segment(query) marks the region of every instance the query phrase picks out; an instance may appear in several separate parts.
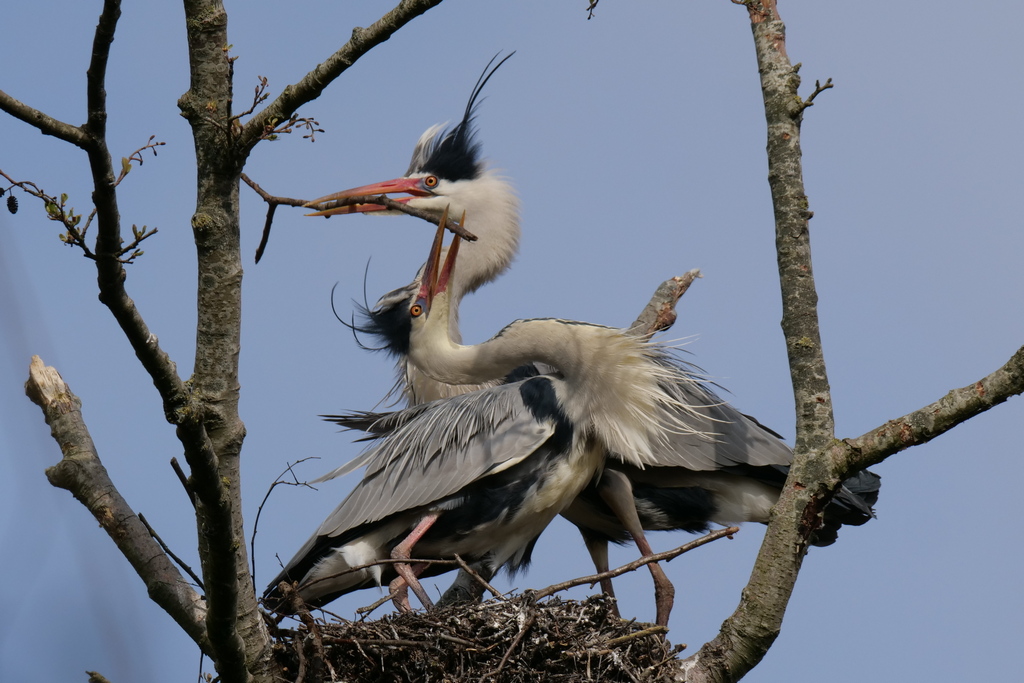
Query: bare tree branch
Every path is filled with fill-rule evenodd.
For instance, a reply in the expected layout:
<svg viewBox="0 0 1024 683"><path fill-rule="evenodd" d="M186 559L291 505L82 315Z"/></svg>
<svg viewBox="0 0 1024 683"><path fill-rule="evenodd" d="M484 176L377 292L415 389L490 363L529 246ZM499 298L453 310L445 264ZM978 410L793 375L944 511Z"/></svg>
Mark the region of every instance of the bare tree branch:
<svg viewBox="0 0 1024 683"><path fill-rule="evenodd" d="M694 280L703 276L698 269L692 269L683 275L674 277L662 283L655 292L650 300L629 329L648 338L657 332L669 329L675 322L677 318L675 307L681 297L688 289Z"/></svg>
<svg viewBox="0 0 1024 683"><path fill-rule="evenodd" d="M178 571L125 500L121 497L100 460L81 413L81 403L54 368L45 366L38 356L33 356L25 394L40 407L56 441L61 445L63 456L59 463L47 469L47 477L52 485L70 491L93 515L145 583L151 599L163 608L208 655L211 651L206 631L204 602Z"/></svg>
<svg viewBox="0 0 1024 683"><path fill-rule="evenodd" d="M31 107L0 90L0 109L14 117L36 128L45 135L49 135L65 141L84 149L88 143L88 136L82 129L53 118Z"/></svg>
<svg viewBox="0 0 1024 683"><path fill-rule="evenodd" d="M902 417L888 422L858 437L834 443L829 450L829 456L844 465L843 473L859 471L909 447L925 443L965 421L1009 399L1024 392L1024 346L999 369L974 383L952 391L937 401Z"/></svg>
<svg viewBox="0 0 1024 683"><path fill-rule="evenodd" d="M296 84L287 86L277 98L244 125L239 139L242 149L249 150L262 138L266 130L287 119L301 106L319 97L325 88L367 52L388 39L397 31L412 20L439 4L443 0L402 0L397 6L368 28L355 28L349 41L341 48L310 72Z"/></svg>
<svg viewBox="0 0 1024 683"><path fill-rule="evenodd" d="M105 79L110 47L113 42L116 26L121 14L120 0L104 0L104 6L94 36L91 60L87 73L87 106L88 114L87 121L83 128L87 133L101 138L105 136L107 117Z"/></svg>

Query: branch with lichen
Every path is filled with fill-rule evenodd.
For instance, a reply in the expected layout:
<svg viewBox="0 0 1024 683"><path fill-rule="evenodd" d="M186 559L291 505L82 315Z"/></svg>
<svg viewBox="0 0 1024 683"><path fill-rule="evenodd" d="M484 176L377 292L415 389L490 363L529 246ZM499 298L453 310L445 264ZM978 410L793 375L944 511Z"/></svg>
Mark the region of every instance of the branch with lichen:
<svg viewBox="0 0 1024 683"><path fill-rule="evenodd" d="M951 391L937 401L867 432L861 436L834 442L826 452L826 456L837 462L841 476L858 471L882 461L891 455L907 448L925 443L969 419L1024 392L1024 347L1020 347L1003 366L978 381Z"/></svg>
<svg viewBox="0 0 1024 683"><path fill-rule="evenodd" d="M246 431L238 411L239 391L238 363L241 345L241 296L242 270L240 254L239 175L249 150L240 148L235 132L223 129L232 116L233 86L233 61L229 55L228 14L221 0L184 0L184 15L190 73L189 88L177 102L191 129L196 155L197 202L191 221L196 250L198 283L196 290L196 346L187 408L174 417L191 471L190 488L196 493L196 516L200 556L208 606L207 627L218 674L225 682L270 681L270 639L258 607L249 571L241 492L241 451Z"/></svg>
<svg viewBox="0 0 1024 683"><path fill-rule="evenodd" d="M1002 401L1024 391L1024 348L1016 353L1004 367L976 383L953 392L941 400L856 438L838 442L834 437L834 418L818 325L817 300L811 264L809 220L812 216L803 186L800 138L802 115L818 94L833 86L817 82L814 92L805 100L798 98L798 67L791 64L786 52L785 29L773 0L751 1L743 3L749 11L762 87L768 132L768 176L774 207L778 261L783 302L783 331L785 336L796 403L797 431L794 459L787 482L775 507L750 579L735 612L723 623L720 633L694 655L681 662L677 679L693 683L737 681L760 662L780 632L783 616L811 536L823 510L845 478L901 450L926 441Z"/></svg>

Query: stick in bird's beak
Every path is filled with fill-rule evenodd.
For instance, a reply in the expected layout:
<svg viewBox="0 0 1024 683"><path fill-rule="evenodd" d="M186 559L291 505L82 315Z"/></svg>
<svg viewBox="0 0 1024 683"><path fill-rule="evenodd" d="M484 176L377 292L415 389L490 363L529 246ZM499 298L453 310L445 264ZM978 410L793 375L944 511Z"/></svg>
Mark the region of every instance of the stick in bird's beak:
<svg viewBox="0 0 1024 683"><path fill-rule="evenodd" d="M446 207L442 215L431 249L423 276L418 299L424 300L428 311L436 295L446 290L454 269L461 239L458 234L453 236L443 267L440 263L440 258L445 230L448 229L448 207ZM465 211L460 222L465 223Z"/></svg>
<svg viewBox="0 0 1024 683"><path fill-rule="evenodd" d="M357 197L375 196L394 193L405 193L411 196L393 198L394 201L404 203L415 197L430 196L429 192L423 190L421 186L422 178L408 178L404 177L350 189L325 196L307 203L305 207L317 209L315 213L305 214L309 216L328 216L342 214L382 211L388 210L385 206L379 204L365 203L357 203L345 204L345 200Z"/></svg>

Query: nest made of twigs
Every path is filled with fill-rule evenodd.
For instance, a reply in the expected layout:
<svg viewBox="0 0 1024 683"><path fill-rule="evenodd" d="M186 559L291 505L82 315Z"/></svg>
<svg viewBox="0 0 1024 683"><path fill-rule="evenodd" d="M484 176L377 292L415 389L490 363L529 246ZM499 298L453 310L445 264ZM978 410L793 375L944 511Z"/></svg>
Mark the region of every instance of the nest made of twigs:
<svg viewBox="0 0 1024 683"><path fill-rule="evenodd" d="M287 679L302 683L318 683L322 681L382 682L445 681L470 681L512 683L598 681L659 681L683 646L673 648L664 638L665 628L615 618L611 609L612 599L600 594L581 601L550 598L537 602L529 591L523 595L481 603L454 605L429 611L389 615L375 621L330 623L306 618L297 630L279 630L275 653Z"/></svg>

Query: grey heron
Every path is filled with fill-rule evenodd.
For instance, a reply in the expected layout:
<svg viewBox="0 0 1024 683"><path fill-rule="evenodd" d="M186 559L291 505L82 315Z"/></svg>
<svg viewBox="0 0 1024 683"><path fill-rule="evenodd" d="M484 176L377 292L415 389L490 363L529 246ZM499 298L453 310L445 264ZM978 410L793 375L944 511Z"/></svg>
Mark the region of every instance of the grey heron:
<svg viewBox="0 0 1024 683"><path fill-rule="evenodd" d="M731 453L728 457L708 456L699 472L676 467L670 456L655 470L630 468L612 460L600 485L588 487L564 515L579 527L598 570L607 569L607 543L633 539L644 556L652 552L642 530L667 529L704 530L713 522L767 521L767 511L777 498L793 455L778 435L737 411L709 391L687 396L687 400L704 402L715 426L717 446L701 441L682 445L697 452L719 451ZM389 213L377 204L331 207L332 202L349 197L387 193L408 194L399 201L440 213L445 206L468 214L479 240L463 244L458 267L448 288L450 311L449 329L452 339L459 341L458 308L461 297L501 274L513 260L520 236L516 199L510 186L482 162L472 120L482 87L504 60L492 69L488 65L474 87L461 121L450 131L434 125L418 140L406 176L333 194L312 203L322 209L311 215L332 215L348 213ZM495 376L483 383L455 384L434 381L408 362L411 322L408 303L417 296L421 278L419 274L411 284L384 295L372 309L364 309L364 322L356 328L381 340L381 348L398 357L399 385L410 406L438 398L453 396L502 379ZM839 524L858 524L868 520L878 489L878 477L864 472L838 493L814 542L823 545L834 539ZM375 432L394 428L400 415L384 420L380 414L366 413L330 417L343 426ZM659 623L665 622L672 602L672 586L659 567L652 563ZM547 369L527 366L510 379L522 379ZM601 588L612 593L609 580Z"/></svg>
<svg viewBox="0 0 1024 683"><path fill-rule="evenodd" d="M443 217L415 299L407 303L410 317L410 361L435 380L470 384L500 377L529 361L541 360L559 371L419 405L394 414L394 428L359 456L321 479L328 479L365 466L364 477L269 586L264 596L271 605L278 599L280 581L298 581L298 595L316 606L340 595L390 578L398 609L409 609L405 588L411 588L426 608L432 603L416 577L424 572L435 573L439 567L412 562L411 558L440 559L458 556L482 564L488 575L505 565L512 572L524 566L537 536L599 473L609 452L638 468L657 462L667 451L678 466L697 466L676 443L681 438L706 438L694 425L704 406L687 406L677 386L694 379L666 350L619 329L572 321L541 319L515 321L482 345L462 346L450 338L451 299L449 289L459 250L457 235L441 267ZM363 565L390 558L397 561L387 567Z"/></svg>
<svg viewBox="0 0 1024 683"><path fill-rule="evenodd" d="M416 144L405 176L331 194L310 202L309 206L320 209L308 215L325 216L359 213L386 215L395 213L378 204L332 205L339 200L366 195L397 194L408 196L393 197L396 201L440 215L446 207L453 217L466 212L472 219L477 242L463 244L459 273L450 284L451 302L450 332L454 340L461 340L458 322L458 310L462 297L496 278L508 268L517 252L520 238L518 200L511 185L482 159L474 125L475 113L483 87L513 52L491 67L497 56L489 62L475 84L460 121L450 129L441 124L428 127ZM478 387L445 384L425 378L405 361L409 331L408 301L417 295L423 269L411 283L385 294L371 310L364 311L367 318L366 332L385 336L388 350L398 357L398 386L410 405L459 394Z"/></svg>

